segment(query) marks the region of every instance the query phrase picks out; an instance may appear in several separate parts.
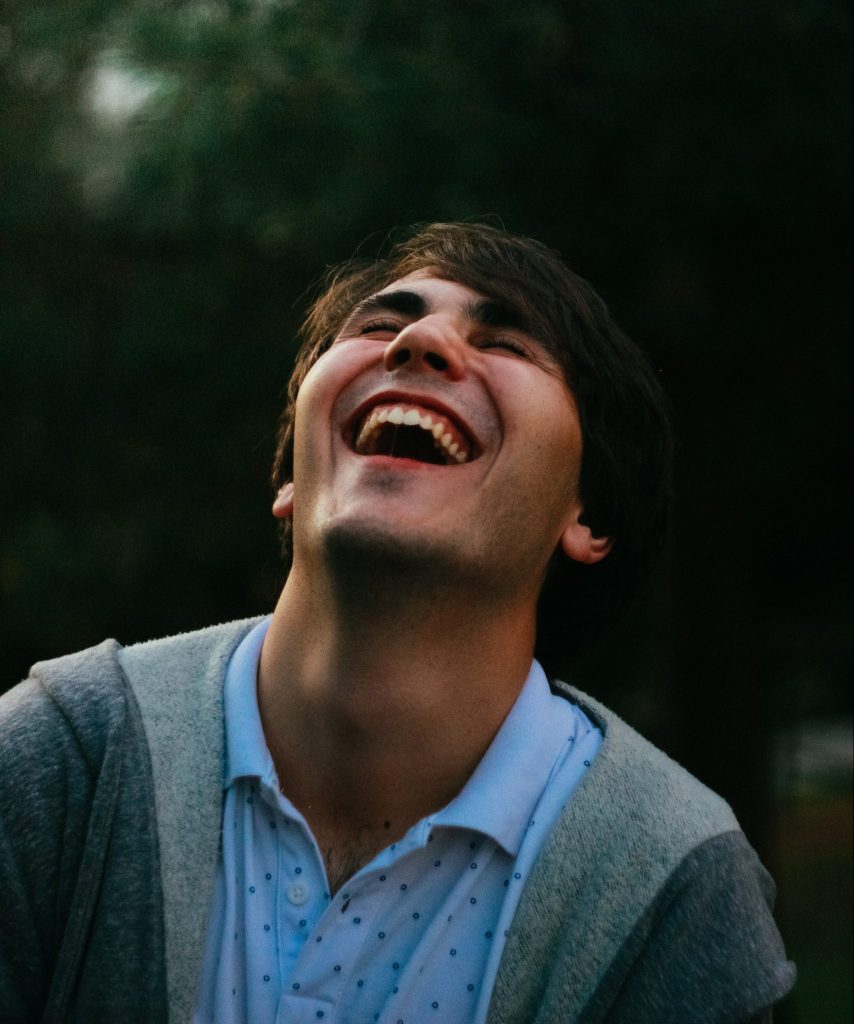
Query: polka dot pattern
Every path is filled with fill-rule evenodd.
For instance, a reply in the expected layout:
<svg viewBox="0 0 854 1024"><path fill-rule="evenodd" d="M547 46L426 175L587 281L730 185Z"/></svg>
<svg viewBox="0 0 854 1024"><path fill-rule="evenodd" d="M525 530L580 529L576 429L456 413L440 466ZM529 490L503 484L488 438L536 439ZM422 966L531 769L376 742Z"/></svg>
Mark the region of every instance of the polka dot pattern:
<svg viewBox="0 0 854 1024"><path fill-rule="evenodd" d="M521 695L472 779L452 803L396 839L331 897L323 865L308 824L280 790L261 730L255 695L255 675L260 647L257 626L233 656L226 684L226 732L229 766L223 821L223 843L193 1024L223 1024L236 1020L273 1024L278 1021L334 1020L343 1024L371 1021L483 1023L498 965L526 877L555 817L595 755L601 738L580 710L552 694L536 663Z"/></svg>

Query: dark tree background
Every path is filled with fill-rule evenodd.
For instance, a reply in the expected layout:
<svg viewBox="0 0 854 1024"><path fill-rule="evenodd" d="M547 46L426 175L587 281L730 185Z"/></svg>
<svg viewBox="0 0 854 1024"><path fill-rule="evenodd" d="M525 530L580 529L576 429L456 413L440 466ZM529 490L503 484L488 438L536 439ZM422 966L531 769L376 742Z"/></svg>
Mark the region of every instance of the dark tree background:
<svg viewBox="0 0 854 1024"><path fill-rule="evenodd" d="M803 828L786 785L787 741L805 719L851 720L850 439L851 18L842 0L724 0L469 2L253 0L77 0L72 4L12 0L0 15L2 191L0 198L0 482L0 577L4 686L13 685L32 662L115 636L125 643L270 609L280 580L266 472L307 285L330 261L380 248L389 228L419 220L489 217L553 245L604 294L622 325L648 349L674 401L680 441L677 514L666 562L609 641L568 671L730 800L763 857L783 874L783 919L802 958L803 996L788 1008L791 1020L846 1020L851 974L811 975L813 964L846 963L851 914L831 950L815 945L821 923L797 908L844 902L839 892L798 897L787 827ZM809 819L821 843L836 824Z"/></svg>

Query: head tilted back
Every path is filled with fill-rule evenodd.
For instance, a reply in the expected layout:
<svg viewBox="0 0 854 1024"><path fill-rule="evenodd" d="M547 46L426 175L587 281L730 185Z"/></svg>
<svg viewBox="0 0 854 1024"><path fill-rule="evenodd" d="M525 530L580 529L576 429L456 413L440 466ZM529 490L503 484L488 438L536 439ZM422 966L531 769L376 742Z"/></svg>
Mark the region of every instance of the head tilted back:
<svg viewBox="0 0 854 1024"><path fill-rule="evenodd" d="M542 243L483 224L441 223L422 226L392 246L386 256L372 260L355 259L331 268L324 277L322 290L310 308L301 330L302 342L280 420L272 479L276 490L292 478L295 405L300 386L314 363L330 346L355 304L404 276L425 270L518 309L532 333L555 357L576 400L582 432L583 453L579 487L584 508L583 519L595 535L612 538L612 552L597 565L578 565L556 551L539 601L537 655L550 672L609 622L652 566L663 542L671 496L672 436L666 398L643 352L619 330L598 294ZM282 522L283 555L288 569L293 555L290 521Z"/></svg>

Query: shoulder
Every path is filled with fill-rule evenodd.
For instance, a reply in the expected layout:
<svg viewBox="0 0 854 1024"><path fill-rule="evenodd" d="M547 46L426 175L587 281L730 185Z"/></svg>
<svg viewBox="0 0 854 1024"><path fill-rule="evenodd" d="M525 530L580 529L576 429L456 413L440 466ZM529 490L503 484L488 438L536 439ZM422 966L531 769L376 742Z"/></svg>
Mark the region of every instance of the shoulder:
<svg viewBox="0 0 854 1024"><path fill-rule="evenodd" d="M729 804L642 736L607 707L585 694L559 682L556 686L560 692L583 709L603 733L602 745L579 790L577 804L590 822L632 825L631 837L625 837L636 849L641 840L673 865L699 843L712 836L740 828Z"/></svg>
<svg viewBox="0 0 854 1024"><path fill-rule="evenodd" d="M3 839L0 855L0 886L4 894L4 925L0 950L0 990L11 999L22 993L36 1001L43 996L50 977L51 959L62 940L63 927L75 899L75 879L101 807L110 815L112 786L125 744L127 705L121 673L117 666L115 641L86 651L34 665L29 678L0 698L0 833Z"/></svg>
<svg viewBox="0 0 854 1024"><path fill-rule="evenodd" d="M138 643L121 649L120 658L122 666L133 671L139 670L153 679L160 675L168 675L176 670L203 670L227 662L233 651L250 629L260 621L261 616L214 625L205 628Z"/></svg>
<svg viewBox="0 0 854 1024"><path fill-rule="evenodd" d="M682 892L688 879L697 892L716 877L707 873L709 855L720 869L745 865L732 851L745 849L754 857L728 804L600 703L561 683L555 689L580 706L603 733L601 748L548 835L524 891L505 949L502 971L496 983L497 1002L526 1007L551 1006L557 1014L580 1014L631 938L645 934L641 925L671 892ZM748 873L749 885L762 896L762 877ZM548 981L541 968L550 963Z"/></svg>
<svg viewBox="0 0 854 1024"><path fill-rule="evenodd" d="M795 969L787 957L772 912L776 888L725 801L601 704L565 686L561 688L600 722L605 738L590 773L591 788L582 807L603 830L609 817L620 829L597 848L600 857L607 848L617 870L607 880L607 889L620 892L633 913L620 921L621 945L612 947L613 959L605 969L582 1019L598 1020L598 1011L610 1006L608 1020L616 1024L653 1020L750 1020L783 997L794 985ZM611 907L613 923L621 917L618 908Z"/></svg>
<svg viewBox="0 0 854 1024"><path fill-rule="evenodd" d="M138 644L121 649L117 657L140 710L151 743L182 741L209 728L220 729L222 716L222 693L228 663L236 647L260 618L251 618L227 623Z"/></svg>
<svg viewBox="0 0 854 1024"><path fill-rule="evenodd" d="M624 941L586 1008L581 1020L601 1020L606 1012L609 1024L629 1024L666 1019L685 1021L752 1021L786 995L795 981L795 967L787 958L772 913L774 883L741 832L728 832L706 840L689 853L673 872Z"/></svg>
<svg viewBox="0 0 854 1024"><path fill-rule="evenodd" d="M202 688L213 679L221 677L233 650L258 619L247 619L124 647L112 638L82 651L34 664L27 679L0 697L0 755L28 771L27 750L55 749L58 742L74 752L93 772L111 735L122 728L127 710L128 685L136 698L148 691L168 705L170 694L191 702L194 686Z"/></svg>
<svg viewBox="0 0 854 1024"><path fill-rule="evenodd" d="M95 771L110 733L121 727L124 711L124 680L118 661L119 645L112 639L98 646L53 660L35 663L27 679L0 698L0 756L17 764L20 769L31 773L36 767L49 768L51 763L31 762L27 753L50 749L54 752L53 764L61 751L73 752L91 771Z"/></svg>

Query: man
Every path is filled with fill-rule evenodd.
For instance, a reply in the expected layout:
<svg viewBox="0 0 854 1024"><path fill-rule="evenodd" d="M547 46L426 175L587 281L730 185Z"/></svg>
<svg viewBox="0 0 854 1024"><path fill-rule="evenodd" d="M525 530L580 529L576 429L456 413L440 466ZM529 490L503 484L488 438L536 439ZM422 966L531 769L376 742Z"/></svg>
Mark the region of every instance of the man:
<svg viewBox="0 0 854 1024"><path fill-rule="evenodd" d="M479 225L432 225L394 248L386 260L338 268L310 312L279 435L274 478L289 575L273 616L123 649L115 643L34 667L32 678L7 697L3 710L2 1011L3 1020L340 1022L765 1022L794 979L768 908L773 887L725 804L597 703L546 677L561 643L575 647L609 617L648 567L660 543L668 501L670 440L664 401L649 368L589 287L536 242Z"/></svg>

